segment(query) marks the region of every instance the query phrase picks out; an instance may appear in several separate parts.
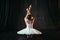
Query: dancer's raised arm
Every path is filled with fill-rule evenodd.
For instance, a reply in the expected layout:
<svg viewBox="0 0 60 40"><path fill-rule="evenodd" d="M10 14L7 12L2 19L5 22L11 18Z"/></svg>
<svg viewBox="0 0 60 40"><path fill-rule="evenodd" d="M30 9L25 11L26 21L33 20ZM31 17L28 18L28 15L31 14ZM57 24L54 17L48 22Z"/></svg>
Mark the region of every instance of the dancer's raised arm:
<svg viewBox="0 0 60 40"><path fill-rule="evenodd" d="M27 18L27 16L31 14L30 9L31 11L32 6L31 8L31 4L26 10L27 14L26 14L25 18Z"/></svg>
<svg viewBox="0 0 60 40"><path fill-rule="evenodd" d="M32 6L33 5L28 5L30 6L26 9L27 13L28 14L32 14L30 13Z"/></svg>

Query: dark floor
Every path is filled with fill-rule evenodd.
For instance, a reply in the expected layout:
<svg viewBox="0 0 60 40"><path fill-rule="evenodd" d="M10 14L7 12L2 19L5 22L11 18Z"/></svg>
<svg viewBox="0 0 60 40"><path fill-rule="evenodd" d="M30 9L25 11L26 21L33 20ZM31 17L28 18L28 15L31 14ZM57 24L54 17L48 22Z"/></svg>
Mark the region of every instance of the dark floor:
<svg viewBox="0 0 60 40"><path fill-rule="evenodd" d="M18 40L42 40L41 36L39 35L33 35L33 37L31 38L27 38L27 36L25 35L19 35L18 38Z"/></svg>
<svg viewBox="0 0 60 40"><path fill-rule="evenodd" d="M33 38L27 38L26 35L17 35L16 32L1 32L0 35L0 40L60 40L60 31L56 30L52 30L46 31L44 30L42 35L33 35Z"/></svg>

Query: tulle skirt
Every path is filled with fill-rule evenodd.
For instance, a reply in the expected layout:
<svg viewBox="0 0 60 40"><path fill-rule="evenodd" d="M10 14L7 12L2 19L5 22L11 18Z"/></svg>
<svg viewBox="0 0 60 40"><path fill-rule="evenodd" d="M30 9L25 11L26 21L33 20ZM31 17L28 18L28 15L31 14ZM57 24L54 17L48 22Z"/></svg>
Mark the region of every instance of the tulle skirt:
<svg viewBox="0 0 60 40"><path fill-rule="evenodd" d="M29 35L33 34L31 35L36 34L41 34L43 33L33 28L25 28L17 32L17 34L22 34Z"/></svg>

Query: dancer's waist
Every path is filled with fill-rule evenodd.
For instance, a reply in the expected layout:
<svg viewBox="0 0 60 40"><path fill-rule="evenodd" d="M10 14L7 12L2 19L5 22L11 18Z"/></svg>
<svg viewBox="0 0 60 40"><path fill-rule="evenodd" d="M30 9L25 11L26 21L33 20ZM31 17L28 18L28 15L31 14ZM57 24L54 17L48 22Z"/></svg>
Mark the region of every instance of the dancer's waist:
<svg viewBox="0 0 60 40"><path fill-rule="evenodd" d="M27 26L27 28L33 28L33 26L29 26L31 27Z"/></svg>

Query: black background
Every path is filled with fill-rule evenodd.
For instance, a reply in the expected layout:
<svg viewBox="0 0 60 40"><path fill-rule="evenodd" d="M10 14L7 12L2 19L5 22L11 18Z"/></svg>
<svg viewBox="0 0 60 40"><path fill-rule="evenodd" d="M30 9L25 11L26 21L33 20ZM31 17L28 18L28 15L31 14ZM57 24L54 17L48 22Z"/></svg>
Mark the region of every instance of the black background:
<svg viewBox="0 0 60 40"><path fill-rule="evenodd" d="M17 33L16 32L26 27L24 20L25 14L26 16L26 11L25 10L30 3L33 5L32 8L31 12L33 16L34 16L36 20L35 21L34 28L39 30L43 32L43 36L42 34L41 38L42 36L42 40L59 40L60 39L59 35L60 37L60 29L59 31L60 27L60 2L59 4L60 1L58 0L0 0L0 6L1 4L0 9L0 33L1 37L0 35L1 40L19 40L17 37L18 37ZM21 38L20 40L25 40L26 39ZM39 37L38 36L38 38L39 38ZM37 40L37 39L36 38L36 40Z"/></svg>

